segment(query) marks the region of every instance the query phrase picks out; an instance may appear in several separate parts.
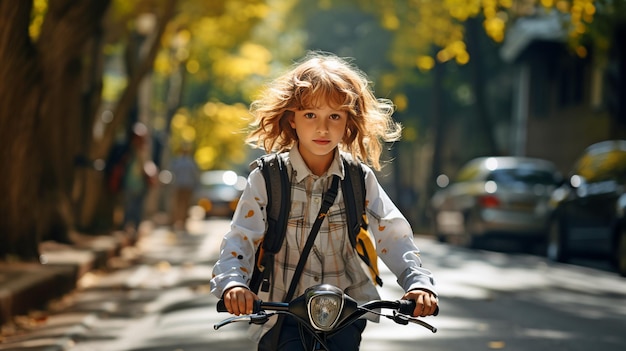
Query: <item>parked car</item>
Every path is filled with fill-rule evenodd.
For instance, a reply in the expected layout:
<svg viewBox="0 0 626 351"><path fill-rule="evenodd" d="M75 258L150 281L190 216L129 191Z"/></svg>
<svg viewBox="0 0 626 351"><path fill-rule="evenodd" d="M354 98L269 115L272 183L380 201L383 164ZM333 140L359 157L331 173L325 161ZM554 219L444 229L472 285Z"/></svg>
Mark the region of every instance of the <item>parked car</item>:
<svg viewBox="0 0 626 351"><path fill-rule="evenodd" d="M245 187L247 181L245 177L239 175L235 172L231 170L210 170L202 173L200 177L200 186L196 189L194 197L196 204L205 210L205 217L229 217L233 215L240 197Z"/></svg>
<svg viewBox="0 0 626 351"><path fill-rule="evenodd" d="M586 148L575 164L569 175L569 179L553 193L550 204L554 209L550 229L547 256L552 260L566 262L575 257L599 258L608 260L614 264L622 276L626 275L626 140L610 140L597 143Z"/></svg>
<svg viewBox="0 0 626 351"><path fill-rule="evenodd" d="M487 236L511 239L531 245L537 245L545 243L550 215L548 203L551 194L560 181L560 175L553 163L543 159L523 157L482 157L471 160L460 169L457 176L450 184L435 192L431 202L433 231L440 241L451 241L469 246L477 246L480 241Z"/></svg>

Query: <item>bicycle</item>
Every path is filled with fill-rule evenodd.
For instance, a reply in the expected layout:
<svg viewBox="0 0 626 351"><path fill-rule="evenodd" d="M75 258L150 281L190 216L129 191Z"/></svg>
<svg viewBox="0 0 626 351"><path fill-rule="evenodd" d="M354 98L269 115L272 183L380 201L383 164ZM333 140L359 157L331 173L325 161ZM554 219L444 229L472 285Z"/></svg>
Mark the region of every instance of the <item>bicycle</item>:
<svg viewBox="0 0 626 351"><path fill-rule="evenodd" d="M255 301L253 313L244 315L230 317L214 325L214 329L217 330L226 325L236 322L247 322L251 324L265 324L272 315L283 314L291 316L313 336L317 343L312 350L329 350L326 340L336 332L351 324L367 313L372 313L392 320L396 323L403 325L414 323L428 329L433 333L437 333L437 328L411 315L415 307L415 301L409 300L374 300L359 305L355 300L333 285L321 284L306 289L305 293L290 302L273 302ZM223 300L219 300L217 306L217 312L227 312ZM379 311L384 309L393 310L390 315ZM438 308L434 315L438 314Z"/></svg>

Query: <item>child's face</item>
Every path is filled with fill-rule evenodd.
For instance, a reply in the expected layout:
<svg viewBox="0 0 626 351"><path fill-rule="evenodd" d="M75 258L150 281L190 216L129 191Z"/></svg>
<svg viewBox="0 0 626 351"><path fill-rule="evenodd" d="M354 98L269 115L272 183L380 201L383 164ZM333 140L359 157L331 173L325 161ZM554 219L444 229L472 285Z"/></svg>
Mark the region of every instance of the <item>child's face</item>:
<svg viewBox="0 0 626 351"><path fill-rule="evenodd" d="M319 106L300 110L295 110L293 115L290 120L290 125L295 129L300 147L299 150L306 162L313 162L317 159L327 160L327 158L333 156L334 150L344 137L348 118L348 113L344 110L329 106L327 103L323 103Z"/></svg>

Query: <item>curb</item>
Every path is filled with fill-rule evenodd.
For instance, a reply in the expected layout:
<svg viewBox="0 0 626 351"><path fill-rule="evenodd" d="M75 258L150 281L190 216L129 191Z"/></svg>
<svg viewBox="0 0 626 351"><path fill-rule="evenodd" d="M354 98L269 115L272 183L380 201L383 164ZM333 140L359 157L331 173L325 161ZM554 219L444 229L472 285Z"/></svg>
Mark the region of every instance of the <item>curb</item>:
<svg viewBox="0 0 626 351"><path fill-rule="evenodd" d="M91 271L106 268L109 259L119 255L122 248L130 244L121 232L115 232L111 235L90 236L82 235L77 235L73 237L75 244L67 245L47 242L40 244L41 262L18 262L0 263L0 325L11 322L14 317L25 314L38 309L44 309L50 301L59 298L75 289L81 277Z"/></svg>

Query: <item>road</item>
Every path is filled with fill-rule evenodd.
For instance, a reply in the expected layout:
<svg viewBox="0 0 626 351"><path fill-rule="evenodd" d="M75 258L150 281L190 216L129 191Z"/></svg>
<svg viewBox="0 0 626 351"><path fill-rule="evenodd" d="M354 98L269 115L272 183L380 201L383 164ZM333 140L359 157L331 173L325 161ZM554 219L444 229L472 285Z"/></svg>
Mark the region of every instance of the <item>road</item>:
<svg viewBox="0 0 626 351"><path fill-rule="evenodd" d="M624 350L626 346L624 323L626 319L626 280L613 273L586 267L551 263L540 257L522 254L510 254L487 251L477 251L440 244L426 238L416 237L418 244L423 252L423 262L436 274L441 307L441 315L428 320L440 329L435 335L418 330L402 333L397 326L387 323L367 330L362 349L367 351L380 350L384 347L395 350L413 350L417 344L423 350L569 350ZM396 290L387 297L395 296L400 292ZM389 276L385 281L393 281L393 276Z"/></svg>
<svg viewBox="0 0 626 351"><path fill-rule="evenodd" d="M361 349L365 351L384 350L518 350L586 350L621 351L626 348L624 325L626 318L626 280L611 272L593 268L550 263L537 256L470 250L438 243L425 236L415 236L425 265L436 274L441 308L440 316L425 319L440 330L434 334L416 325L400 326L388 320L367 327ZM0 343L0 350L134 351L254 350L255 346L246 337L245 324L229 325L215 332L213 325L228 315L215 313L216 299L208 293L208 282L221 238L228 226L228 220L190 221L188 233L174 233L164 228L154 228L149 236L142 237L137 246L124 252L123 256L112 263L114 270L89 274L81 280L80 289L52 305L41 317L26 320L21 324L22 331ZM383 298L396 299L402 295L392 274L383 266L382 276L385 286L380 290Z"/></svg>

